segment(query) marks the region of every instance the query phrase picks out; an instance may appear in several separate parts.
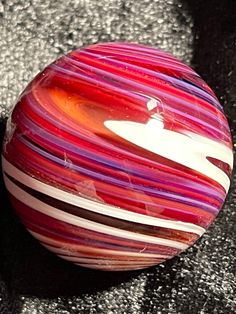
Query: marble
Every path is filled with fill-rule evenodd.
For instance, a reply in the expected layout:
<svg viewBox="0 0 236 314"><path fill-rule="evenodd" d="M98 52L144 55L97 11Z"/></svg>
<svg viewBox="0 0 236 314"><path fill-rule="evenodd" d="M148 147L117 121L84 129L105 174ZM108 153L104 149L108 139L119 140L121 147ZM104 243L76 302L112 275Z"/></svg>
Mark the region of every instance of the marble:
<svg viewBox="0 0 236 314"><path fill-rule="evenodd" d="M81 266L102 270L118 271L140 269L161 263L184 251L198 239L213 221L221 208L229 188L233 162L232 143L228 124L221 105L208 85L188 66L166 52L142 45L125 43L103 43L76 50L59 59L39 73L22 93L8 120L3 149L2 161L4 180L14 208L29 232L47 248L61 257Z"/></svg>

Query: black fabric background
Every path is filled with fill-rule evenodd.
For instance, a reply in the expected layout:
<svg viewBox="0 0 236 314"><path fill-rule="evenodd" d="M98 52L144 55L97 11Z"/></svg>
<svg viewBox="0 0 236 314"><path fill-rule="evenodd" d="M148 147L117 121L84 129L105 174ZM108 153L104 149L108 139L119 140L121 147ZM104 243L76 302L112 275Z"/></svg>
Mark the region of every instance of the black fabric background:
<svg viewBox="0 0 236 314"><path fill-rule="evenodd" d="M38 244L25 230L15 215L9 202L2 178L0 182L1 203L0 220L0 313L27 313L31 314L38 313L73 313L102 313L107 314L132 313L136 314L147 313L153 314L158 313L236 313L235 284L235 228L236 222L235 213L236 195L234 174L230 191L223 209L215 222L201 239L191 248L181 255L161 265L142 271L119 273L106 273L89 270L77 267L56 257ZM234 143L236 138L236 4L234 0L229 1L207 0L183 0L178 2L191 17L193 24L193 43L192 56L190 62L195 69L208 83L216 93L224 107L232 132ZM0 23L4 24L6 17L5 6L7 1L2 1L0 8ZM60 52L64 52L75 47L77 42L72 37L72 44L66 42ZM7 114L2 114L0 130L2 141ZM123 2L120 7L121 15L128 9ZM13 15L14 7L14 0L8 13ZM122 33L114 39L124 39L126 35ZM3 102L1 105L4 111L9 104ZM152 1L150 0L141 5L148 6ZM5 58L0 58L0 63L6 62ZM157 41L149 42L157 47ZM135 10L139 10L138 0ZM113 38L105 36L105 40ZM142 28L137 30L142 33Z"/></svg>

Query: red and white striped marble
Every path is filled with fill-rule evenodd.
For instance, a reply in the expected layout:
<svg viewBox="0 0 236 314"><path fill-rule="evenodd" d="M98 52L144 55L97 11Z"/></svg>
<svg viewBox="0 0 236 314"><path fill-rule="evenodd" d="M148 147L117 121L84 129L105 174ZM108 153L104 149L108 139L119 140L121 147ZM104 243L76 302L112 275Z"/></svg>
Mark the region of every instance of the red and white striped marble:
<svg viewBox="0 0 236 314"><path fill-rule="evenodd" d="M103 270L128 270L144 268L161 263L188 248L201 236L217 215L225 199L229 186L233 162L232 145L229 127L221 106L211 89L192 69L169 54L157 49L135 44L121 43L102 43L71 52L50 65L31 82L20 97L7 123L2 160L5 184L10 194L13 205L29 232L47 248L61 257L82 266Z"/></svg>

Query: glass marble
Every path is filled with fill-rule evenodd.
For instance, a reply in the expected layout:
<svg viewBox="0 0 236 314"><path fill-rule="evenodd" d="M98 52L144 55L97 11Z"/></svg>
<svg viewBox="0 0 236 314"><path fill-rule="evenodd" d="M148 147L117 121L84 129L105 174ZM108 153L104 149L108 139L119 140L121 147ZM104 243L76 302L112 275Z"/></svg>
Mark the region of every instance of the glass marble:
<svg viewBox="0 0 236 314"><path fill-rule="evenodd" d="M195 71L168 53L154 48L128 43L101 43L71 52L63 56L40 72L22 93L8 120L3 148L2 160L4 179L14 208L29 232L47 248L61 257L82 266L95 269L117 271L141 269L161 263L184 251L196 241L213 221L222 206L229 188L233 161L231 137L227 121L222 108L214 93Z"/></svg>

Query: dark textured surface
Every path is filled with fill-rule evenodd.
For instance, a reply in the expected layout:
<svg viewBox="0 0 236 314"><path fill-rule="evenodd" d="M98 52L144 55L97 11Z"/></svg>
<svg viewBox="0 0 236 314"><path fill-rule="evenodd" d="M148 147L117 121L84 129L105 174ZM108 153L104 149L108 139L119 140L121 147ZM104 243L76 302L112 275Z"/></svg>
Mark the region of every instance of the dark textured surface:
<svg viewBox="0 0 236 314"><path fill-rule="evenodd" d="M76 47L100 41L126 40L149 44L168 50L193 66L214 89L225 109L236 142L236 1L200 0L143 1L127 0L39 1L0 1L0 112L2 120L0 129L2 138L4 131L5 119L19 92L34 75L48 63L63 53ZM124 273L104 273L79 268L61 260L41 247L24 229L15 215L10 205L1 178L0 245L0 313L54 314L95 313L114 314L197 313L236 313L235 288L236 284L235 273L236 177L234 176L230 192L224 208L213 225L196 245L180 256L164 264L144 271Z"/></svg>

